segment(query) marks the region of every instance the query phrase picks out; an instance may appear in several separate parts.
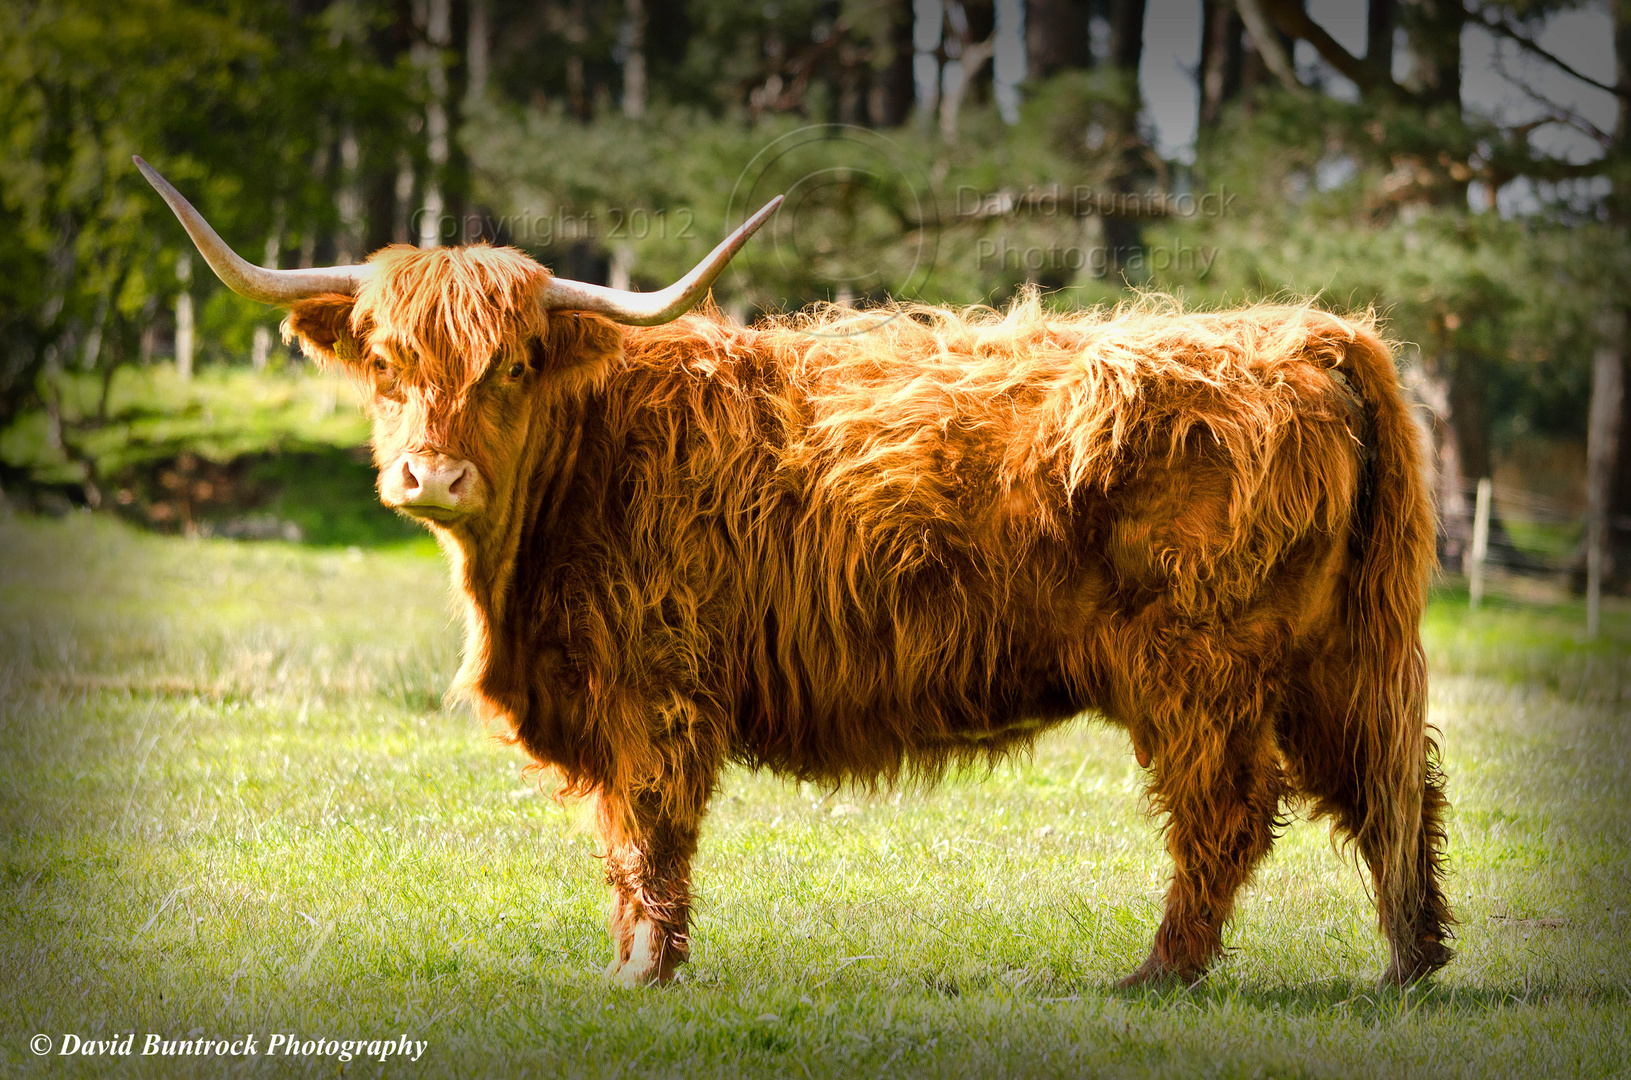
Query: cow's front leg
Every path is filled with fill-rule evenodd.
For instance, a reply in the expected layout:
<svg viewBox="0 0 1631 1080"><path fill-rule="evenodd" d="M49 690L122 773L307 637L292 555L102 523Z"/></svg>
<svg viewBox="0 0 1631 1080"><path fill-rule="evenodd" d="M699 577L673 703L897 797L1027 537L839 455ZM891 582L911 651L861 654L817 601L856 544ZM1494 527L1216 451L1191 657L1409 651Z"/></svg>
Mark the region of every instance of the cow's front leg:
<svg viewBox="0 0 1631 1080"><path fill-rule="evenodd" d="M606 850L605 865L613 893L610 927L614 955L606 974L628 986L667 982L689 955L690 862L697 848L702 806L677 807L671 793L651 792L629 797L602 789L599 796L598 825Z"/></svg>

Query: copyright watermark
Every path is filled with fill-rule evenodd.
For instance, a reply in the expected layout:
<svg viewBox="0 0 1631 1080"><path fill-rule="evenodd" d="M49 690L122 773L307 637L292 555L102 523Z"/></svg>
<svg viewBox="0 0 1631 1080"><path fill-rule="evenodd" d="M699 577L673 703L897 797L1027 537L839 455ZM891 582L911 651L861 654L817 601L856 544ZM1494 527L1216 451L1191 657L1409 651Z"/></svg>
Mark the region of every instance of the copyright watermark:
<svg viewBox="0 0 1631 1080"><path fill-rule="evenodd" d="M940 223L936 197L928 178L901 147L873 129L843 124L815 124L791 131L764 145L739 175L730 199L726 220L737 223L778 193L786 199L755 241L762 255L751 272L798 291L815 290L843 306L870 298L917 299L932 273L938 252ZM864 333L899 315L891 309L879 308L875 320L849 321L840 336ZM732 272L749 291L760 282L746 279L750 272L733 263Z"/></svg>
<svg viewBox="0 0 1631 1080"><path fill-rule="evenodd" d="M1026 216L1035 217L1085 217L1089 216L1151 218L1222 218L1233 212L1239 193L1222 186L1197 192L1170 193L1161 191L1129 192L1107 191L1085 185L1065 186L1055 183L1021 188L1006 187L990 191L962 184L955 191L955 216L963 220Z"/></svg>
<svg viewBox="0 0 1631 1080"><path fill-rule="evenodd" d="M502 215L472 213L456 215L421 208L410 217L410 236L423 241L433 236L441 244L498 239L528 247L549 247L558 242L569 243L579 241L611 242L659 239L687 240L697 238L696 215L691 208L610 207L602 211L571 212L561 207L545 214L528 211Z"/></svg>
<svg viewBox="0 0 1631 1080"><path fill-rule="evenodd" d="M1179 241L1171 245L1113 247L1100 245L1058 244L1020 244L1000 237L978 239L974 250L976 266L982 270L996 268L1013 271L1086 271L1094 277L1104 277L1112 268L1134 273L1146 270L1161 273L1172 271L1191 272L1203 279L1208 275L1218 254L1218 248L1207 245L1192 245Z"/></svg>
<svg viewBox="0 0 1631 1080"><path fill-rule="evenodd" d="M58 1040L41 1031L29 1040L30 1051L37 1057L77 1057L250 1058L255 1057L312 1059L331 1058L341 1063L357 1060L417 1062L428 1046L428 1040L413 1039L406 1033L388 1038L343 1038L309 1037L293 1032L255 1033L227 1036L204 1036L200 1030L178 1038L159 1033L132 1031L104 1037L88 1037L75 1033L63 1033Z"/></svg>

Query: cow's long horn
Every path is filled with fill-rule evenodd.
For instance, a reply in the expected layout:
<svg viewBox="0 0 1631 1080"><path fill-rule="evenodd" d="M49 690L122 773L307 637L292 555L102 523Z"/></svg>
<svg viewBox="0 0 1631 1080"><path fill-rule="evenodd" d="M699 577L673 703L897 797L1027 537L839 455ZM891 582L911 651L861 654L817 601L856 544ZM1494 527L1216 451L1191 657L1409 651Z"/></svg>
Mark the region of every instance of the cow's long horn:
<svg viewBox="0 0 1631 1080"><path fill-rule="evenodd" d="M683 278L661 291L646 293L623 290L556 277L549 278L540 299L545 308L597 312L623 324L643 326L659 325L679 317L699 301L736 253L782 203L783 197L778 195L745 222Z"/></svg>
<svg viewBox="0 0 1631 1080"><path fill-rule="evenodd" d="M202 256L223 282L236 293L250 299L267 303L287 305L306 298L328 293L353 294L372 269L367 264L318 268L278 270L255 266L235 253L219 236L203 217L175 188L140 157L132 158L142 174L164 199L180 221Z"/></svg>

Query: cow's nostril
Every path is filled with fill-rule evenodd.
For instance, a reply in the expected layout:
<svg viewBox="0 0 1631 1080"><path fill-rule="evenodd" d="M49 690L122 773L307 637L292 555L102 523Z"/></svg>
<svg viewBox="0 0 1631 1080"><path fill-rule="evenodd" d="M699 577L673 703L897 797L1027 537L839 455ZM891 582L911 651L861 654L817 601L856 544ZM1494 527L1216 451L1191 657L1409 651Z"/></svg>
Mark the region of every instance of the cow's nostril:
<svg viewBox="0 0 1631 1080"><path fill-rule="evenodd" d="M384 474L395 478L388 484L382 476L381 492L389 505L395 505L411 514L439 521L447 521L480 509L483 502L481 479L472 463L443 454L403 454L394 473Z"/></svg>

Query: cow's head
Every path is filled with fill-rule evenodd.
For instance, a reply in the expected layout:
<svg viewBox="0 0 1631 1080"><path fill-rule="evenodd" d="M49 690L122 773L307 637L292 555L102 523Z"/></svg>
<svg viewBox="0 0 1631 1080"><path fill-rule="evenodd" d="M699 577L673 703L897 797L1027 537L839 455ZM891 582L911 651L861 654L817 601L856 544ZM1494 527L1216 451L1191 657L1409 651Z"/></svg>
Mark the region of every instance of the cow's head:
<svg viewBox="0 0 1631 1080"><path fill-rule="evenodd" d="M539 430L548 402L596 378L621 351L622 328L602 314L548 310L537 302L550 283L547 271L518 251L488 247L419 249L399 244L376 253L369 261L371 272L352 294L328 294L295 301L284 325L285 339L297 339L311 359L343 368L363 389L370 404L379 495L386 505L428 524L479 539L490 533L505 533L517 506L516 487L548 432Z"/></svg>
<svg viewBox="0 0 1631 1080"><path fill-rule="evenodd" d="M363 265L294 270L256 268L235 254L173 187L137 157L137 166L174 210L207 262L231 289L249 298L291 307L284 335L298 339L312 358L341 366L370 389L381 500L397 510L470 539L509 531L518 510L515 488L539 442L532 431L543 403L594 380L621 351L621 325L655 325L677 318L697 302L747 238L775 211L779 197L758 212L679 282L660 292L638 293L558 278L518 251L483 246L421 250L401 245L381 249Z"/></svg>

